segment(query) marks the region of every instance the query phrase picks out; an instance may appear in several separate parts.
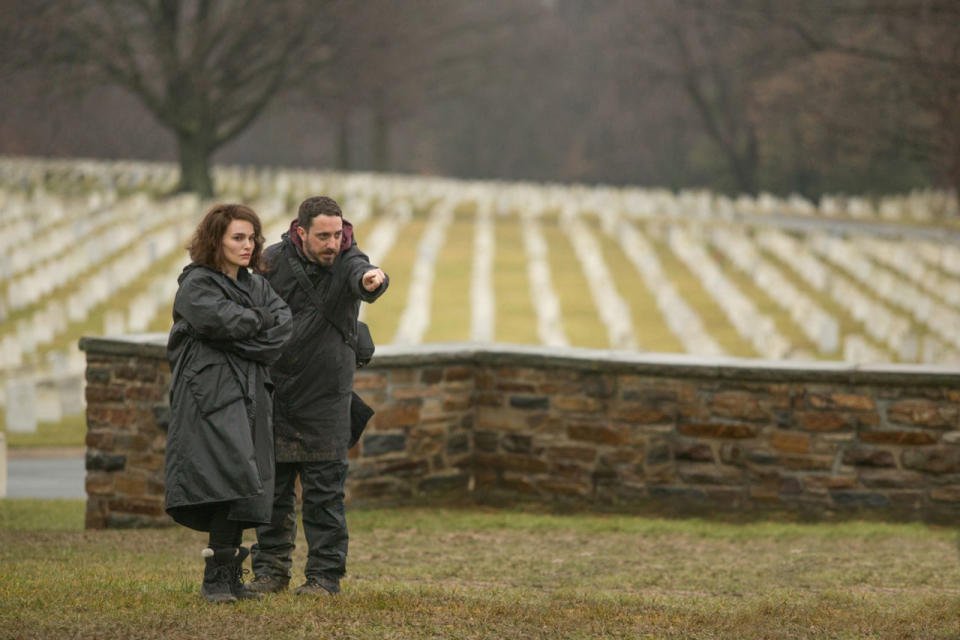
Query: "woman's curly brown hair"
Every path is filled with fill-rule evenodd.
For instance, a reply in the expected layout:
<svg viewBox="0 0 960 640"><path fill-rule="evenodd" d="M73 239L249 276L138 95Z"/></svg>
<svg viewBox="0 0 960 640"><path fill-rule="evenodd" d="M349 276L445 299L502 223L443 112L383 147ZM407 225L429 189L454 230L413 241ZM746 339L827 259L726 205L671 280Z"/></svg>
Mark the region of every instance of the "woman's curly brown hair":
<svg viewBox="0 0 960 640"><path fill-rule="evenodd" d="M224 261L222 246L222 240L231 221L237 219L248 221L253 225L255 242L248 267L257 273L263 270L262 253L265 240L262 234L262 227L259 217L250 207L240 204L219 204L214 206L205 214L187 247L191 260L195 263L219 270Z"/></svg>

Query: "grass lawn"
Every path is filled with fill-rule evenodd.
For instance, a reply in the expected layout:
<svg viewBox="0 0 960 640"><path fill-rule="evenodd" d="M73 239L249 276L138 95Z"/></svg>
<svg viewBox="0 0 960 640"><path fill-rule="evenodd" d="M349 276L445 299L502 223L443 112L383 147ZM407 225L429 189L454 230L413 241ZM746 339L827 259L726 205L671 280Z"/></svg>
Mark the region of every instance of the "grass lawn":
<svg viewBox="0 0 960 640"><path fill-rule="evenodd" d="M402 314L407 305L411 274L416 258L416 254L419 241L426 228L426 220L418 216L403 228L402 235L381 260L379 266L392 278L387 292L373 304L366 306L366 321L370 328L375 344L387 344L393 341Z"/></svg>
<svg viewBox="0 0 960 640"><path fill-rule="evenodd" d="M349 572L338 598L304 599L288 593L230 607L203 603L198 594L204 534L183 529L112 531L82 531L83 501L0 500L0 638L94 637L101 638L551 638L955 638L960 636L960 574L953 530L923 526L857 522L823 524L747 523L589 514L556 515L481 508L355 508L347 512L352 535ZM301 536L295 558L295 570L302 569L305 554Z"/></svg>
<svg viewBox="0 0 960 640"><path fill-rule="evenodd" d="M26 447L80 447L85 444L86 430L86 416L82 415L64 416L60 422L38 422L37 429L34 433L25 433L5 431L7 444L9 448ZM0 430L5 430L5 417L0 409Z"/></svg>
<svg viewBox="0 0 960 640"><path fill-rule="evenodd" d="M471 289L473 250L473 215L458 214L447 230L446 240L439 253L435 267L434 287L431 293L431 322L424 336L424 342L466 341L470 339L471 323Z"/></svg>

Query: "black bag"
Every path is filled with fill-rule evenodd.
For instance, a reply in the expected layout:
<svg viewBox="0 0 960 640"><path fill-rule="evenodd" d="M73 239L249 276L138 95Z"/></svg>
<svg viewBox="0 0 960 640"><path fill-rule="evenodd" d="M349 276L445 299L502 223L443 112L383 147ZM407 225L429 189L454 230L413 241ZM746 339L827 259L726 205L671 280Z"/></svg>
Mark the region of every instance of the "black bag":
<svg viewBox="0 0 960 640"><path fill-rule="evenodd" d="M355 351L356 355L356 362L358 369L369 363L373 356L375 351L375 346L369 329L366 322L358 321L357 343Z"/></svg>
<svg viewBox="0 0 960 640"><path fill-rule="evenodd" d="M352 448L359 440L368 422L375 412L372 408L368 406L359 395L352 391L352 396L350 416L350 439L348 445L348 449Z"/></svg>

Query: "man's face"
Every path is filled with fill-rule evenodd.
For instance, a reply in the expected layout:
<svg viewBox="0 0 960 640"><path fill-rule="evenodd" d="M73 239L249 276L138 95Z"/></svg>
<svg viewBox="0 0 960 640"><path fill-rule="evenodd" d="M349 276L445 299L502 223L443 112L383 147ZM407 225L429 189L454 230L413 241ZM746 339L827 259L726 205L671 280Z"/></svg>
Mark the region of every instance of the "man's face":
<svg viewBox="0 0 960 640"><path fill-rule="evenodd" d="M343 222L341 216L320 215L313 218L308 230L298 227L297 231L303 243L304 252L309 259L323 266L331 267L341 248L342 226Z"/></svg>

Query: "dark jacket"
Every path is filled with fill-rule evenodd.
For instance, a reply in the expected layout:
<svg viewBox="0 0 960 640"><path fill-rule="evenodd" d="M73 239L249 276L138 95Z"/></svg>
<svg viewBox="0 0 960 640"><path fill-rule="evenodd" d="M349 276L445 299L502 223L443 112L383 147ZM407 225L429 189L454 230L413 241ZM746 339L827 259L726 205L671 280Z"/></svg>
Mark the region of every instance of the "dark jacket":
<svg viewBox="0 0 960 640"><path fill-rule="evenodd" d="M278 358L292 331L291 311L263 277L240 269L237 281L208 267L190 264L182 272L173 308L174 324L170 332L167 349L172 373L170 393L171 419L167 437L165 469L166 510L177 522L198 530L209 530L209 503L232 502L229 517L247 527L270 522L273 495L274 455L269 373L268 366Z"/></svg>
<svg viewBox="0 0 960 640"><path fill-rule="evenodd" d="M326 268L308 259L303 252L295 220L280 242L265 249L266 276L277 293L289 304L293 317L293 335L271 370L275 386L275 425L278 441L286 440L311 453L311 459L345 460L350 438L350 413L356 353L347 341L356 336L360 301L373 302L388 288L388 279L374 292L365 291L361 281L364 273L375 268L354 241L351 224L344 219L341 251L330 268ZM315 289L323 296L325 309L320 309L299 283L289 263L288 255L298 261Z"/></svg>

